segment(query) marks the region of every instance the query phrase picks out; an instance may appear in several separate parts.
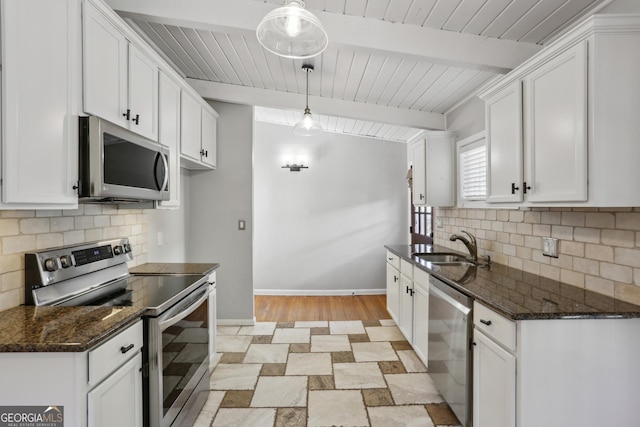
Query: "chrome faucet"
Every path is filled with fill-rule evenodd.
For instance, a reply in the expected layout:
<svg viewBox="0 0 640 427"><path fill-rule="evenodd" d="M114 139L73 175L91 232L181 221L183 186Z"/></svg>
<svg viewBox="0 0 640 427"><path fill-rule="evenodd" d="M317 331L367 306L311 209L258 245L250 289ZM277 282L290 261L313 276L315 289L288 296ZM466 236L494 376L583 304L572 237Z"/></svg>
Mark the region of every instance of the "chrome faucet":
<svg viewBox="0 0 640 427"><path fill-rule="evenodd" d="M470 238L468 239L463 236L458 235L454 234L450 236L450 240L453 241L459 240L465 245L469 252L471 260L476 264L478 260L477 251L477 245L476 238L471 234L463 230L460 231L465 234Z"/></svg>

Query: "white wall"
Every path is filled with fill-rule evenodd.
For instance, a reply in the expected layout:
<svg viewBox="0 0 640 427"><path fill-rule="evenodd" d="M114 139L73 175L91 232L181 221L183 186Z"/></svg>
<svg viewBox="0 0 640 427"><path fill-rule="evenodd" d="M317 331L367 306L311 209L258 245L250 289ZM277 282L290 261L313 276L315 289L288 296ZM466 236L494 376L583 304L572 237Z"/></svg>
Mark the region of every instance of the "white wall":
<svg viewBox="0 0 640 427"><path fill-rule="evenodd" d="M188 218L186 246L186 259L190 262L219 262L221 267L217 270L217 310L219 323L248 323L253 321L252 240L252 135L253 107L219 102L209 102L219 114L217 133L217 168L213 171L191 172L189 187L190 210ZM247 226L246 231L239 231L237 225L239 219L246 220Z"/></svg>
<svg viewBox="0 0 640 427"><path fill-rule="evenodd" d="M408 215L406 204L407 188L406 179L406 144L324 132L316 137L298 137L286 126L257 122L254 127L254 286L256 294L341 294L382 292L385 287L385 244L407 243ZM310 167L299 172L292 172L280 166L293 161L302 162Z"/></svg>

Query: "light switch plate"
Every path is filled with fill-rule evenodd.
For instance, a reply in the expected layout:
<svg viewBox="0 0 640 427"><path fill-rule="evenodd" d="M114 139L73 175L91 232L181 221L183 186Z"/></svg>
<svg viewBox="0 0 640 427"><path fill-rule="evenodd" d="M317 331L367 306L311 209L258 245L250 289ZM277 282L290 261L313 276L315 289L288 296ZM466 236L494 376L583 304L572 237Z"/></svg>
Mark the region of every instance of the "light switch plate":
<svg viewBox="0 0 640 427"><path fill-rule="evenodd" d="M551 257L558 258L558 239L556 238L547 237L543 237L543 255Z"/></svg>
<svg viewBox="0 0 640 427"><path fill-rule="evenodd" d="M443 225L443 219L441 218L436 218L436 226L437 228L441 228L445 227Z"/></svg>
<svg viewBox="0 0 640 427"><path fill-rule="evenodd" d="M240 219L239 221L238 219L238 230L240 230L242 231L246 229L246 224L245 220Z"/></svg>

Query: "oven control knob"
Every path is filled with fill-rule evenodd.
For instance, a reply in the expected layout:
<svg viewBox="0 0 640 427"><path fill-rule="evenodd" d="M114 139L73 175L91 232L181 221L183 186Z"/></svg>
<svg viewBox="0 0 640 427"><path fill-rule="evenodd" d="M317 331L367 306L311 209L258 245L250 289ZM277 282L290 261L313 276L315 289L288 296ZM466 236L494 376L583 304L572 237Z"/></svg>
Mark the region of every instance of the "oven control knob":
<svg viewBox="0 0 640 427"><path fill-rule="evenodd" d="M58 267L56 260L57 259L51 258L47 259L46 259L44 263L45 270L51 272L55 271L59 268Z"/></svg>
<svg viewBox="0 0 640 427"><path fill-rule="evenodd" d="M70 255L64 255L60 257L60 263L62 267L62 268L66 268L71 267L72 263L72 260Z"/></svg>
<svg viewBox="0 0 640 427"><path fill-rule="evenodd" d="M121 246L115 246L113 249L114 254L117 255L121 255L123 252L123 247Z"/></svg>
<svg viewBox="0 0 640 427"><path fill-rule="evenodd" d="M129 243L125 243L127 244L124 244L124 249L125 253L127 253L131 252L131 245Z"/></svg>

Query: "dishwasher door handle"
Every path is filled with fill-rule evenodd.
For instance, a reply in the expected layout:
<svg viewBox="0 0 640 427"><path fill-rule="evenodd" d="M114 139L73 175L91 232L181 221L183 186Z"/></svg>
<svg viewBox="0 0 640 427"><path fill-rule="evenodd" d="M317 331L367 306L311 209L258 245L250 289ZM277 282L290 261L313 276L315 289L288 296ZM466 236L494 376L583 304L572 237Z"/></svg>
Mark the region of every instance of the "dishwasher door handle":
<svg viewBox="0 0 640 427"><path fill-rule="evenodd" d="M443 300L447 303L452 306L457 310L461 312L466 316L471 312L471 308L464 305L441 290L435 286L431 285L429 288L429 292L435 296Z"/></svg>

